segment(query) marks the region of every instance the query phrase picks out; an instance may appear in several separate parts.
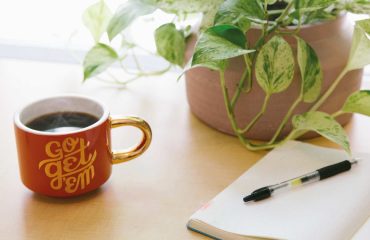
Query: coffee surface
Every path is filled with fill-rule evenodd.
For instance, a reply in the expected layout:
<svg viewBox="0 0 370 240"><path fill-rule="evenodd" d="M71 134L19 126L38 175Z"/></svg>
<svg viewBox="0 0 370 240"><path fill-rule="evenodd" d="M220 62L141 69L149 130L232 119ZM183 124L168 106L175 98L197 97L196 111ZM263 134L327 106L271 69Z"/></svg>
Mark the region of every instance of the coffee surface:
<svg viewBox="0 0 370 240"><path fill-rule="evenodd" d="M83 128L87 127L97 122L99 119L94 116L86 113L78 112L57 112L40 116L27 123L26 126L32 129L40 131L51 132L69 132L77 130Z"/></svg>

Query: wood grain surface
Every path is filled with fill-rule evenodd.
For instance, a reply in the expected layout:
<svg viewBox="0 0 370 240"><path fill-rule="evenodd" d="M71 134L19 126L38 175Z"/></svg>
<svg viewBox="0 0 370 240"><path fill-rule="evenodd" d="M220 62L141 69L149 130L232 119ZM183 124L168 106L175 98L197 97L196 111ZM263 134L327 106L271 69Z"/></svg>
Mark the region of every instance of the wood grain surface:
<svg viewBox="0 0 370 240"><path fill-rule="evenodd" d="M211 129L193 116L188 109L183 81L176 82L177 73L170 73L161 77L143 79L133 83L127 89L119 89L92 79L82 85L82 71L81 66L0 59L0 239L77 239L81 240L88 239L161 239L207 239L201 235L186 229L186 223L191 214L211 199L267 153L265 152L250 152L244 149L237 139ZM24 104L37 99L64 93L77 93L93 97L105 103L111 111L111 115L137 115L147 120L153 129L153 141L148 151L135 160L113 166L113 174L107 183L97 191L81 197L70 199L47 198L33 193L24 187L19 179L17 156L13 128L13 113ZM346 128L350 136L353 151L370 151L370 119L357 115ZM129 128L113 130L113 146L117 148L128 146L138 141L140 135L136 130ZM324 146L337 147L323 138L317 138L309 141ZM120 75L119 70L114 70L116 74Z"/></svg>

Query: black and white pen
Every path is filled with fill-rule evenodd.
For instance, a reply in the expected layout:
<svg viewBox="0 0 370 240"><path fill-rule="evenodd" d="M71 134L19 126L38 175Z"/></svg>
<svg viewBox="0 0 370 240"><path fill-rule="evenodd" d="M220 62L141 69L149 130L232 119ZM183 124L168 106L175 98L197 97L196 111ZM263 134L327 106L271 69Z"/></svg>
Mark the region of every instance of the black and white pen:
<svg viewBox="0 0 370 240"><path fill-rule="evenodd" d="M283 182L276 184L260 188L254 191L249 195L243 198L243 202L255 201L259 201L270 197L271 195L280 190L294 188L305 184L319 181L330 177L343 172L350 170L353 165L359 162L356 160L348 161L350 160L346 160L341 162L330 165L319 169L315 171Z"/></svg>

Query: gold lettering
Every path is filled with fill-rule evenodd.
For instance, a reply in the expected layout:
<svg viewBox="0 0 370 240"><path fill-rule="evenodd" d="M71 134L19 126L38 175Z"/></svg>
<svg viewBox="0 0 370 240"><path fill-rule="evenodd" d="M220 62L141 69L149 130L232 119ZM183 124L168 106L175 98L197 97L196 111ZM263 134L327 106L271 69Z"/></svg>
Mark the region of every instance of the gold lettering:
<svg viewBox="0 0 370 240"><path fill-rule="evenodd" d="M90 166L90 167L86 169L77 175L77 177L73 176L70 177L66 179L65 183L66 183L65 191L68 193L72 193L76 191L78 188L83 189L85 189L86 186L90 184L91 179L93 179L94 175L94 166Z"/></svg>
<svg viewBox="0 0 370 240"><path fill-rule="evenodd" d="M48 159L42 160L39 164L39 168L48 163L57 161L63 158L63 152L60 148L61 146L59 142L55 141L50 141L45 147L45 151L48 157L51 157Z"/></svg>
<svg viewBox="0 0 370 240"><path fill-rule="evenodd" d="M58 162L52 162L45 165L45 173L48 177L52 178L57 176L61 176L62 174L62 166L60 161L56 161Z"/></svg>
<svg viewBox="0 0 370 240"><path fill-rule="evenodd" d="M76 157L68 157L63 160L63 170L66 172L72 172L77 169L78 169L78 168L80 164L77 163L77 161L78 161ZM75 165L74 167L72 166Z"/></svg>
<svg viewBox="0 0 370 240"><path fill-rule="evenodd" d="M78 184L76 184L77 180L77 178L73 176L68 178L67 178L65 182L66 185L65 190L68 193L73 193L77 190ZM74 187L76 188L73 188Z"/></svg>
<svg viewBox="0 0 370 240"><path fill-rule="evenodd" d="M61 148L60 149L61 145L60 142L56 141L50 141L46 146L46 154L51 158L58 158L58 159L63 157L63 152ZM55 147L55 148L53 147L54 145Z"/></svg>
<svg viewBox="0 0 370 240"><path fill-rule="evenodd" d="M53 178L50 182L50 187L55 190L60 190L62 187L62 177L57 177Z"/></svg>
<svg viewBox="0 0 370 240"><path fill-rule="evenodd" d="M70 137L68 138L67 138L63 141L62 145L63 149L64 152L69 153L73 151L76 147L80 139L78 138L74 139Z"/></svg>
<svg viewBox="0 0 370 240"><path fill-rule="evenodd" d="M51 162L45 165L45 173L49 178L53 178L50 183L51 188L58 190L62 188L62 169L61 162L59 161L57 162Z"/></svg>
<svg viewBox="0 0 370 240"><path fill-rule="evenodd" d="M86 160L86 150L89 146L90 142L85 142L85 139L68 137L61 142L55 141L51 141L45 145L45 152L48 158L40 161L39 166L40 170L43 166L44 168L45 175L51 178L50 183L51 188L55 190L60 190L64 187L65 192L69 193L73 193L79 189L85 189L91 182L95 175L95 170L93 164L97 155L96 149L93 153L88 153Z"/></svg>

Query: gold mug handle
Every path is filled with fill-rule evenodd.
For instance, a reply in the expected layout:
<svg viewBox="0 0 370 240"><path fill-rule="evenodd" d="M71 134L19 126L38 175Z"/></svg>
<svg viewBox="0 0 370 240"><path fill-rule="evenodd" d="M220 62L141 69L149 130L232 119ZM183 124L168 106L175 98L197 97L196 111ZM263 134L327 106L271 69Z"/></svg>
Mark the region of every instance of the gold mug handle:
<svg viewBox="0 0 370 240"><path fill-rule="evenodd" d="M148 123L144 120L140 118L136 117L119 117L115 118L111 117L109 118L111 129L123 126L131 126L139 128L143 132L143 136L139 144L127 150L113 151L112 152L113 157L112 162L114 164L125 162L133 159L144 153L151 143L152 135L151 129Z"/></svg>

